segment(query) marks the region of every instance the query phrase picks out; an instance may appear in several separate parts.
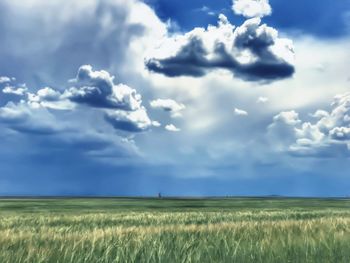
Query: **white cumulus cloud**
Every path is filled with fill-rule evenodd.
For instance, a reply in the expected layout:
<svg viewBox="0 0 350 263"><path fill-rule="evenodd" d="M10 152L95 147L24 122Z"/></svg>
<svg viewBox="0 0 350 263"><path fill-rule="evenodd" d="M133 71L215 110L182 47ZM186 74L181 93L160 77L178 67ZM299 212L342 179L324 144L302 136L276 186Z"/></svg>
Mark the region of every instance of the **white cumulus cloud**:
<svg viewBox="0 0 350 263"><path fill-rule="evenodd" d="M176 102L175 100L169 99L158 99L150 102L151 107L155 109L162 109L162 110L170 112L172 117L180 117L182 116L181 111L185 109L186 108L184 104Z"/></svg>
<svg viewBox="0 0 350 263"><path fill-rule="evenodd" d="M27 91L28 90L26 86L17 87L11 86L6 86L2 91L4 92L2 93L8 94L12 94L16 95L21 96L25 95Z"/></svg>
<svg viewBox="0 0 350 263"><path fill-rule="evenodd" d="M161 123L158 121L152 121L152 126L157 127L161 127Z"/></svg>
<svg viewBox="0 0 350 263"><path fill-rule="evenodd" d="M11 82L11 78L10 78L6 76L0 76L0 84L7 83Z"/></svg>
<svg viewBox="0 0 350 263"><path fill-rule="evenodd" d="M147 113L146 108L142 106L141 95L127 85L114 83L114 77L104 70L98 71L94 71L90 65L84 65L79 68L78 73L75 79L68 83L75 85L61 92L51 88L47 87L40 89L36 93L29 92L27 88L17 89L10 87L6 87L2 92L20 95L24 97L19 104L12 103L7 106L0 108L1 117L3 121L14 120L19 120L24 113L30 113L35 117L37 112L45 112L46 109L59 110L74 110L79 105L84 105L92 108L96 108L103 112L105 116L105 120L116 129L128 132L139 132L148 130L152 126L157 127L161 126L159 122L152 122ZM172 105L176 111L180 110L179 105ZM36 118L31 119L36 120Z"/></svg>
<svg viewBox="0 0 350 263"><path fill-rule="evenodd" d="M173 124L169 124L165 126L165 129L172 132L177 132L182 131L174 125Z"/></svg>
<svg viewBox="0 0 350 263"><path fill-rule="evenodd" d="M266 97L260 97L257 99L257 103L266 103L270 100Z"/></svg>
<svg viewBox="0 0 350 263"><path fill-rule="evenodd" d="M270 137L273 144L278 146L280 151L286 151L292 154L306 156L321 156L333 157L343 155L347 156L350 155L350 93L345 93L334 98L331 111L319 110L311 116L317 119L314 123L301 120L298 113L294 111L282 112L277 115L273 118L273 122L268 128Z"/></svg>
<svg viewBox="0 0 350 263"><path fill-rule="evenodd" d="M250 17L248 18L255 17L262 17L270 15L272 13L272 9L269 3L269 0L233 0L233 3L232 8L235 14L242 15L245 17Z"/></svg>
<svg viewBox="0 0 350 263"><path fill-rule="evenodd" d="M70 81L74 86L65 91L64 96L74 102L89 105L93 107L104 108L111 108L127 110L131 111L140 109L142 101L141 100L141 95L136 92L137 91L123 84L114 84L114 76L111 76L108 72L103 70L99 71L94 71L90 65L84 65L79 68L78 73L75 80Z"/></svg>
<svg viewBox="0 0 350 263"><path fill-rule="evenodd" d="M244 110L236 108L234 110L234 114L238 116L247 116L248 114L248 112Z"/></svg>

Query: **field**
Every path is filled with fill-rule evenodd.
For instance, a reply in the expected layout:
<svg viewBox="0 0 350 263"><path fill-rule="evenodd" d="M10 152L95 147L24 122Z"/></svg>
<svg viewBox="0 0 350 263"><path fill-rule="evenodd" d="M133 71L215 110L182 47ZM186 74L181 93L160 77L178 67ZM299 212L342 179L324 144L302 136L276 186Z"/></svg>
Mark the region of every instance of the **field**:
<svg viewBox="0 0 350 263"><path fill-rule="evenodd" d="M115 198L85 199L81 198L69 199L58 198L56 199L0 199L0 263L30 262L34 263L47 262L66 262L70 263L93 262L163 262L167 263L178 262L279 262L283 263L290 262L350 262L350 199L252 198L171 199Z"/></svg>

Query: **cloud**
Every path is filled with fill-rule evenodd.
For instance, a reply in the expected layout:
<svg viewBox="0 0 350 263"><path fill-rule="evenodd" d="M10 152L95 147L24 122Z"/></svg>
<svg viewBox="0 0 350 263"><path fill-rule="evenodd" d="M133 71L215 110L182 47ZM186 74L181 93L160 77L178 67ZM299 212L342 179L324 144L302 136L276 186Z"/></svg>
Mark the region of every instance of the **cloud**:
<svg viewBox="0 0 350 263"><path fill-rule="evenodd" d="M0 76L0 84L7 83L11 82L11 78L4 76Z"/></svg>
<svg viewBox="0 0 350 263"><path fill-rule="evenodd" d="M245 17L250 17L248 18L255 17L262 17L266 16L271 15L272 11L272 9L269 3L269 0L233 0L233 3L232 8L235 13L235 14L242 15Z"/></svg>
<svg viewBox="0 0 350 263"><path fill-rule="evenodd" d="M262 103L263 104L268 102L270 100L266 97L260 97L257 99L257 103Z"/></svg>
<svg viewBox="0 0 350 263"><path fill-rule="evenodd" d="M24 133L45 135L46 134L50 135L58 132L62 129L61 125L57 123L54 116L44 108L34 108L29 105L26 102L22 101L18 103L9 102L4 106L0 108L0 123L6 124L7 127L18 132Z"/></svg>
<svg viewBox="0 0 350 263"><path fill-rule="evenodd" d="M165 129L172 132L177 132L182 131L174 125L173 124L169 124L165 126Z"/></svg>
<svg viewBox="0 0 350 263"><path fill-rule="evenodd" d="M14 95L21 96L25 95L28 89L25 84L19 84L13 83L17 80L15 78L11 78L6 76L0 76L0 88L1 86L3 87L2 92L5 94L9 94Z"/></svg>
<svg viewBox="0 0 350 263"><path fill-rule="evenodd" d="M150 103L151 107L155 109L161 109L168 112L171 112L171 116L174 117L180 117L182 116L181 111L185 109L186 108L184 104L180 103L177 102L171 99L158 99L156 100L152 100Z"/></svg>
<svg viewBox="0 0 350 263"><path fill-rule="evenodd" d="M332 139L339 141L350 141L350 127L335 127L330 131L330 135Z"/></svg>
<svg viewBox="0 0 350 263"><path fill-rule="evenodd" d="M75 86L65 91L64 96L74 102L88 105L93 107L104 108L111 108L132 111L140 109L142 101L141 100L141 95L136 92L137 91L123 84L114 85L114 76L112 76L107 72L103 70L99 71L93 71L92 66L88 65L84 65L79 68L77 76L72 82Z"/></svg>
<svg viewBox="0 0 350 263"><path fill-rule="evenodd" d="M73 111L64 111L61 116L62 111L51 111L44 107L35 107L23 100L19 103L9 102L4 106L0 108L0 123L1 131L0 136L6 135L6 140L16 140L16 156L23 154L50 156L59 156L59 159L63 158L62 155L67 156L84 156L98 160L102 160L108 158L115 158L136 157L138 154L138 148L132 143L123 142L123 138L106 128L109 124L103 125L102 121L95 119L91 121L91 113L85 109L76 109Z"/></svg>
<svg viewBox="0 0 350 263"><path fill-rule="evenodd" d="M105 119L116 129L129 132L142 132L146 131L152 126L152 122L148 116L145 108L140 108L139 110L135 111L129 111L131 112L118 110L114 111L110 111L105 114Z"/></svg>
<svg viewBox="0 0 350 263"><path fill-rule="evenodd" d="M16 95L21 96L25 95L27 91L27 87L25 86L18 87L10 86L5 86L3 90L2 91L3 93L8 94L12 94Z"/></svg>
<svg viewBox="0 0 350 263"><path fill-rule="evenodd" d="M215 11L211 9L207 6L203 5L205 6L203 6L200 8L194 10L199 11L205 13L210 16L215 16L216 14L216 12Z"/></svg>
<svg viewBox="0 0 350 263"><path fill-rule="evenodd" d="M237 78L249 81L272 81L291 77L294 73L294 55L293 44L291 40L279 37L277 30L262 23L259 17L246 20L241 26L236 28L228 20L225 16L221 14L217 26L208 25L207 29L201 28L197 28L183 35L175 35L164 40L162 45L151 54L150 58L146 59L146 67L151 71L163 74L169 77L187 76L198 77L204 76L211 71L219 69L229 70Z"/></svg>
<svg viewBox="0 0 350 263"><path fill-rule="evenodd" d="M330 112L323 110L318 110L311 116L317 119L315 123L308 122L304 122L299 118L299 114L294 111L282 112L277 115L273 118L273 123L268 127L269 135L275 145L281 151L285 151L291 154L301 156L333 157L350 155L350 93L346 93L341 95L336 96L332 104L332 108Z"/></svg>
<svg viewBox="0 0 350 263"><path fill-rule="evenodd" d="M88 106L105 109L105 120L109 123L116 129L128 132L140 132L147 131L152 126L152 122L149 117L146 110L142 105L142 97L137 91L124 84L114 84L114 76L111 76L108 72L103 70L99 71L94 71L90 65L84 65L79 68L76 78L70 82L76 86L70 88L64 92L62 96L78 104L84 104Z"/></svg>
<svg viewBox="0 0 350 263"><path fill-rule="evenodd" d="M140 95L135 90L124 84L114 84L114 76L111 76L108 72L103 70L99 71L94 71L91 65L83 65L78 70L76 78L68 82L73 86L61 92L48 87L40 89L35 93L28 92L26 88L18 88L6 87L2 92L28 96L26 101L34 107L42 107L60 110L70 110L74 108L75 104L83 104L92 107L106 109L115 109L129 111L136 111L141 109L142 100Z"/></svg>
<svg viewBox="0 0 350 263"><path fill-rule="evenodd" d="M285 111L278 114L273 118L274 123L272 124L277 125L282 125L295 126L295 125L300 123L299 114L293 110L291 111Z"/></svg>
<svg viewBox="0 0 350 263"><path fill-rule="evenodd" d="M8 123L17 123L10 128L26 131L24 127L37 127L39 124L38 132L41 128L49 131L46 127L42 128L40 118L42 112L49 112L45 109L60 110L67 110L74 111L77 105L84 104L88 112L92 111L88 108L96 108L103 112L106 121L116 129L131 132L140 132L148 130L152 126L159 127L160 123L151 121L146 110L142 105L141 95L134 90L123 84L114 84L114 77L104 70L98 71L94 71L90 65L84 65L79 68L77 77L68 83L75 85L61 92L51 88L47 87L40 89L34 94L26 90L8 89L5 92L12 93L16 93L24 97L19 104L9 103L7 106L0 108L0 116L2 121ZM51 123L55 123L54 115L50 114ZM35 128L27 128L31 131Z"/></svg>
<svg viewBox="0 0 350 263"><path fill-rule="evenodd" d="M21 106L23 107L17 107L17 105L16 104L12 102L8 102L5 106L0 108L0 119L8 123L15 123L20 122L25 120L30 116L30 112L28 108Z"/></svg>
<svg viewBox="0 0 350 263"><path fill-rule="evenodd" d="M45 87L45 88L40 89L35 93L27 92L27 103L31 105L31 107L35 108L39 108L41 107L56 110L72 110L75 108L75 104L70 101L61 94L60 92L49 87Z"/></svg>
<svg viewBox="0 0 350 263"><path fill-rule="evenodd" d="M329 115L329 113L327 111L323 110L318 110L314 113L309 115L312 117L320 119L321 118L330 116Z"/></svg>
<svg viewBox="0 0 350 263"><path fill-rule="evenodd" d="M123 74L127 75L138 70L139 65L143 65L142 53L147 49L149 43L154 43L154 37L165 33L167 25L160 20L150 6L138 0L95 0L71 2L67 1L53 0L49 2L45 0L29 0L24 3L20 0L5 0L1 2L0 15L0 26L3 37L0 46L0 56L5 63L0 63L0 71L7 75L13 75L26 82L29 87L46 85L56 87L61 86L80 65L91 64L99 68L107 69L119 75ZM25 46L19 43L26 43Z"/></svg>
<svg viewBox="0 0 350 263"><path fill-rule="evenodd" d="M161 123L157 121L152 121L152 126L157 127L161 127Z"/></svg>
<svg viewBox="0 0 350 263"><path fill-rule="evenodd" d="M144 70L144 54L150 55L150 58L167 58L176 54L180 46L184 46L189 38L182 38L184 42L179 45L172 41L175 35L164 38L164 53L153 57L145 46L144 37L148 37L146 43L158 44L156 38L149 37L149 32L157 32L159 28L154 26L144 11L130 6L135 1L113 0L64 2L53 0L44 4L44 0L21 1L17 0L3 2L14 7L0 9L3 16L0 25L6 37L0 44L0 54L6 62L1 65L0 71L9 76L15 75L19 79L27 82L32 94L33 108L39 96L39 108L30 109L36 115L37 110L45 108L55 117L54 122L70 127L74 125L74 131L67 136L65 132L48 136L41 136L42 154L49 153L47 146L49 139L54 146L64 148L58 158L71 151L100 149L94 156L106 154L100 150L105 144L120 150L120 146L111 144L120 140L120 133L113 128L129 127L126 137L134 138L144 155L146 160L161 165L168 161L173 162L175 167L182 163L186 170L186 175L195 176L190 163L206 171L206 166L215 166L217 170L210 171L213 177L223 173L232 175L232 169L223 169L226 163L246 167L236 173L246 177L257 158L275 159L270 149L276 146L273 142L262 149L255 142L274 114L289 107L299 113L301 123L286 125L291 131L292 140L288 143L285 136L279 139L284 142L286 152L293 153L292 146L304 145L308 142L316 141L317 134L312 126L302 127L302 123L310 121L313 126L318 120L303 116L303 108L321 104L330 93L342 91L343 86L339 85L342 71L346 69L348 41L341 46L335 46L336 40L329 41L318 39L308 42L296 38L299 62L296 67L301 67L293 77L286 80L256 87L257 83L240 81L252 76L220 66L203 68L204 78L184 78L170 79L158 74L150 74L146 71L136 71L135 62L139 62ZM182 132L174 134L157 129L155 133L146 132L135 135L130 130L151 130L158 124L149 117L151 126L141 118L131 118L128 113L133 111L116 108L106 95L102 100L103 104L107 103L108 107L86 102L75 102L68 97L64 99L75 107L70 111L60 111L50 108L47 103L57 103L63 100L64 88L75 88L79 90L96 85L70 82L67 87L66 80L75 76L76 70L83 64L93 64L92 72L101 72L104 68L111 78L114 74L113 85L117 86L122 82L141 93L144 102L159 98L175 98L180 102L186 102L186 115L177 126L181 128ZM234 43L237 28L232 25L225 31L211 30L207 40L202 41L209 61L213 61L214 47L208 50L207 45L212 42L224 43L227 52L242 64L254 62L256 49L251 48L248 37ZM233 116L232 101L236 102L235 106L242 106L250 115L239 125L232 121ZM321 74L314 70L310 73L307 62L314 65L325 61L331 65ZM38 88L48 86L61 94L58 101L45 95L52 92L36 92ZM268 107L257 107L257 93L270 98ZM173 122L165 118L167 114L148 110L147 114L159 114L159 122L165 125ZM87 133L92 133L99 137L103 135L106 139L105 143L99 143L98 138L77 139ZM30 144L40 136L28 136L28 150L38 148ZM118 117L106 122L105 114L123 111L114 114ZM329 73L334 65L338 65L341 70L334 68L334 75ZM13 140L25 137L21 134L14 136ZM9 127L9 123L2 122L1 127ZM255 175L270 172L258 170ZM197 33L204 39L201 29ZM177 33L177 39L181 41L181 34ZM182 173L174 170L174 176ZM254 80L262 80L254 76ZM143 127L139 122L146 123ZM187 70L183 63L181 67ZM344 61L342 65L337 61ZM295 129L301 130L298 134ZM215 25L212 29L220 27Z"/></svg>
<svg viewBox="0 0 350 263"><path fill-rule="evenodd" d="M248 114L248 112L237 108L234 109L234 114L238 116L247 116Z"/></svg>
<svg viewBox="0 0 350 263"><path fill-rule="evenodd" d="M60 92L48 87L46 87L37 91L37 96L41 99L39 100L52 101L56 101L60 99L61 95L61 93Z"/></svg>

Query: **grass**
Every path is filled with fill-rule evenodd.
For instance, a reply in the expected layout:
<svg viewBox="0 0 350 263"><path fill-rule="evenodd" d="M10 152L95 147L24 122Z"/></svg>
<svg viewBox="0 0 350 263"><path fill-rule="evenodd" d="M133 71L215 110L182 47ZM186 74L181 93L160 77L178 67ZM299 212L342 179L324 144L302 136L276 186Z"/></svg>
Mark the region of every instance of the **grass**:
<svg viewBox="0 0 350 263"><path fill-rule="evenodd" d="M70 263L91 262L235 262L241 263L248 262L350 262L350 200L344 199L241 198L211 199L146 199L138 198L130 199L116 198L92 199L0 199L0 262L6 263L25 262L66 262Z"/></svg>

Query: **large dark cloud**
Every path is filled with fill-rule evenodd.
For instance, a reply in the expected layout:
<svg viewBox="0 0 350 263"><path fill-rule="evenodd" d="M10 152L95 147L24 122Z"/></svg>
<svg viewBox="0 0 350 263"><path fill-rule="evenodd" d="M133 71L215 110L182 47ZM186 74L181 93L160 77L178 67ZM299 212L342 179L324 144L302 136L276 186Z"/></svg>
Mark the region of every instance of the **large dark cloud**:
<svg viewBox="0 0 350 263"><path fill-rule="evenodd" d="M293 58L294 54L291 40L279 38L276 30L261 23L259 18L248 19L242 26L236 28L230 24L226 17L220 14L220 19L217 27L209 26L206 30L202 28L197 28L190 32L182 36L173 37L168 40L174 45L178 45L178 49L173 56L166 56L152 57L146 61L146 67L151 71L163 74L170 77L187 76L200 77L215 69L225 69L230 71L237 77L245 80L252 81L276 80L291 77L295 71L293 63Z"/></svg>

